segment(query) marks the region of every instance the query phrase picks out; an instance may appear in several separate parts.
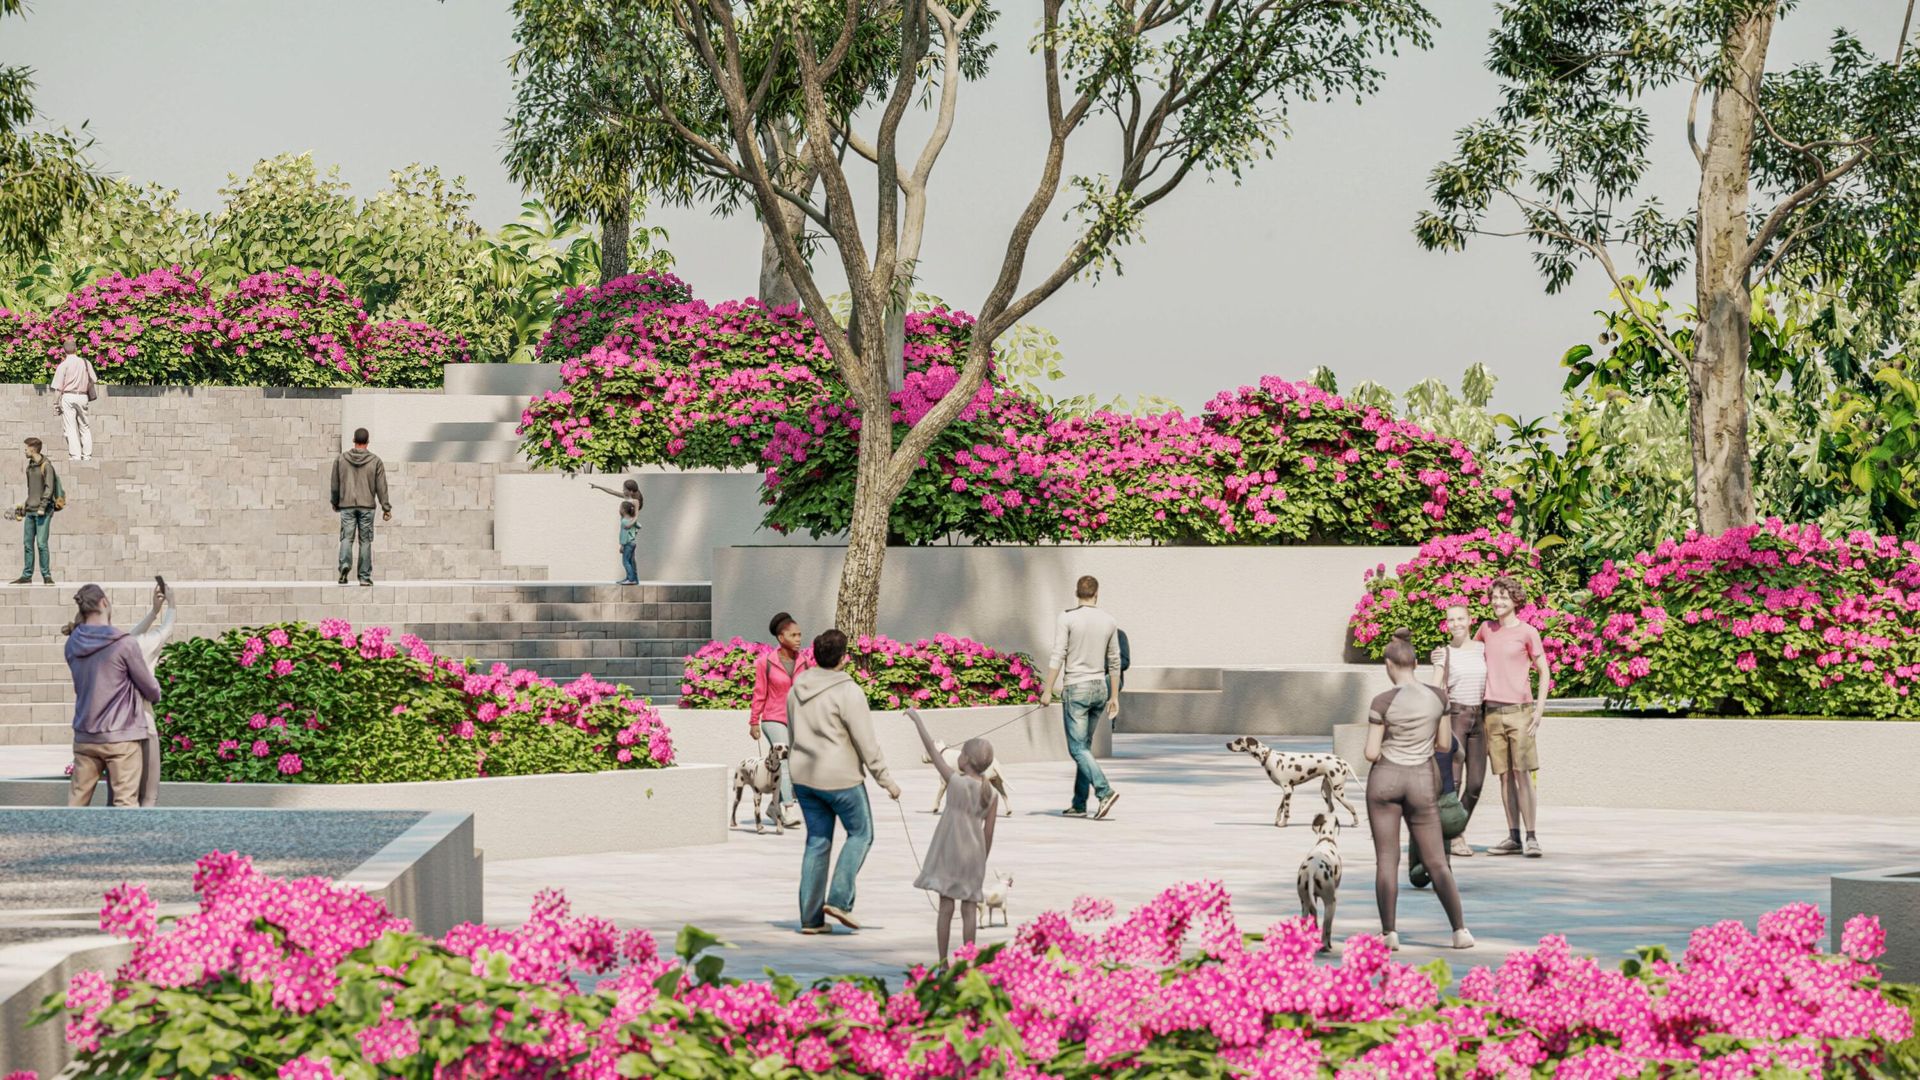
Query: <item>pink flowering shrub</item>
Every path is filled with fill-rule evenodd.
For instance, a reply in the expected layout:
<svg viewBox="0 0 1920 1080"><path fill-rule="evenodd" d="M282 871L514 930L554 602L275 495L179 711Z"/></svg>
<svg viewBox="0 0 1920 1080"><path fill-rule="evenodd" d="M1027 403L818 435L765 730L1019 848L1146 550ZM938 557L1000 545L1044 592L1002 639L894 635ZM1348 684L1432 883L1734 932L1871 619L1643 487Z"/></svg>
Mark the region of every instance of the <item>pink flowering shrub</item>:
<svg viewBox="0 0 1920 1080"><path fill-rule="evenodd" d="M450 335L428 324L407 320L392 320L384 322L363 324L355 329L352 344L357 357L360 378L369 386L390 388L433 388L442 385L445 365L472 363L472 354L465 339L458 335Z"/></svg>
<svg viewBox="0 0 1920 1080"><path fill-rule="evenodd" d="M1619 563L1609 562L1589 579L1575 658L1595 691L1635 707L1685 707L1719 714L1920 717L1920 587L1920 543L1858 531L1834 537L1811 525L1789 525L1773 520L1709 536L1692 533Z"/></svg>
<svg viewBox="0 0 1920 1080"><path fill-rule="evenodd" d="M1365 590L1349 621L1353 640L1368 656L1379 660L1394 629L1411 629L1416 652L1423 657L1449 639L1444 625L1446 608L1461 604L1468 606L1476 625L1494 618L1488 599L1491 582L1504 575L1518 580L1528 596L1516 614L1541 632L1555 666L1575 658L1558 635L1566 619L1555 609L1539 554L1517 535L1483 529L1468 533L1434 538L1421 545L1415 557L1387 573L1384 565L1364 574Z"/></svg>
<svg viewBox="0 0 1920 1080"><path fill-rule="evenodd" d="M165 692L157 724L167 748L162 769L167 780L268 783L379 783L658 767L673 763L672 737L652 706L621 688L584 677L566 685L497 663L486 671L437 655L420 638L375 626L357 631L342 620L326 620L317 627L302 623L232 630L220 637L179 641L166 646L156 673Z"/></svg>
<svg viewBox="0 0 1920 1080"><path fill-rule="evenodd" d="M585 354L600 344L613 329L633 316L647 310L689 302L694 298L691 289L678 277L662 271L649 271L613 279L597 286L577 286L566 289L558 300L558 313L535 349L543 362L557 362Z"/></svg>
<svg viewBox="0 0 1920 1080"><path fill-rule="evenodd" d="M60 307L41 315L0 311L0 379L13 382L46 382L61 357L61 339L72 333L104 382L115 384L428 387L441 385L444 364L470 361L465 341L416 322L371 323L339 281L323 273L294 267L252 275L218 297L203 284L200 271L173 266L133 276L111 273L69 295Z"/></svg>
<svg viewBox="0 0 1920 1080"><path fill-rule="evenodd" d="M990 367L988 377L933 445L892 506L892 541L923 544L956 534L981 542L1156 541L1179 543L1400 543L1512 519L1512 498L1487 484L1465 445L1306 385L1272 377L1214 398L1202 415L1057 417L1000 381ZM768 526L829 536L846 530L851 516L861 418L810 319L796 310L746 303L659 302L650 294L622 294L614 315L580 316L589 330L557 331L543 355L562 359L562 387L530 402L519 427L524 454L536 464L570 470L591 466L611 471L649 463L764 470ZM906 316L902 388L890 396L896 432L918 421L956 385L975 320L966 313L937 309Z"/></svg>
<svg viewBox="0 0 1920 1080"><path fill-rule="evenodd" d="M967 707L1038 702L1041 679L1030 658L1020 653L1000 652L964 638L943 634L905 644L880 635L863 636L851 642L849 673L862 688L871 707L881 709ZM750 704L758 659L774 651L771 644L735 639L711 642L686 658L679 707L685 709L746 709Z"/></svg>
<svg viewBox="0 0 1920 1080"><path fill-rule="evenodd" d="M220 315L218 327L230 370L245 384L323 387L358 381L358 356L353 347L355 335L366 322L361 302L339 280L321 271L289 267L284 270L260 272L246 278L216 302Z"/></svg>
<svg viewBox="0 0 1920 1080"><path fill-rule="evenodd" d="M1144 1076L1572 1078L1664 1076L1753 1077L1772 1067L1800 1075L1911 1075L1914 988L1881 983L1871 961L1871 917L1848 924L1849 955L1822 955L1823 919L1812 905L1793 905L1762 918L1756 931L1732 921L1697 930L1677 963L1656 947L1610 971L1555 937L1467 975L1449 996L1444 962L1418 968L1395 962L1379 937L1353 935L1336 964L1317 963L1318 934L1309 919L1285 919L1261 934L1244 935L1218 882L1179 884L1121 918L1092 897L1024 924L1009 943L959 950L951 967L908 971L897 989L871 978L737 980L725 977L715 938L688 926L666 956L650 933L575 914L560 894L541 893L527 922L511 930L464 923L436 941L418 933L361 892L316 879L285 881L260 875L244 857L214 853L199 862L197 912L160 920L143 888L116 889L102 909L102 928L133 940L132 957L111 977L85 971L43 1005L36 1022L64 1018L78 1078L173 1074L299 1077L783 1077L821 1075L892 1080ZM591 993L580 990L578 975L599 977Z"/></svg>

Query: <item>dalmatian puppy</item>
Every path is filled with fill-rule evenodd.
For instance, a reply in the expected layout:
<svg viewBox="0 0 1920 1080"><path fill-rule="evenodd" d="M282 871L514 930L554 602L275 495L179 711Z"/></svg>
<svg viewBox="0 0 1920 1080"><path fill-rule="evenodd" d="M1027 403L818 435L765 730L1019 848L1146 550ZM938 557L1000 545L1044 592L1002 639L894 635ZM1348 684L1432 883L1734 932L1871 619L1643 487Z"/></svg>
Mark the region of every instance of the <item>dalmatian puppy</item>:
<svg viewBox="0 0 1920 1080"><path fill-rule="evenodd" d="M754 794L754 822L756 835L764 832L764 819L761 811L763 798L769 799L773 808L772 818L779 834L785 832L785 823L778 811L777 799L780 766L789 756L789 746L775 743L767 755L743 759L735 768L732 779L733 800L729 826L737 826L737 815L742 796L750 788Z"/></svg>
<svg viewBox="0 0 1920 1080"><path fill-rule="evenodd" d="M996 883L984 890L984 899L981 906L983 925L991 926L993 913L997 911L1000 915L1001 925L1007 925L1008 919L1006 905L1014 882L1013 875L995 872Z"/></svg>
<svg viewBox="0 0 1920 1080"><path fill-rule="evenodd" d="M986 769L985 779L996 790L1003 815L1011 816L1013 812L1011 808L1007 785L997 761ZM952 748L943 742L935 741L935 748L953 769L958 770L958 748ZM947 782L944 777L940 780L932 810L933 814L940 811L947 789ZM923 755L923 763L932 764L932 757Z"/></svg>
<svg viewBox="0 0 1920 1080"><path fill-rule="evenodd" d="M1342 863L1337 840L1338 824L1333 816L1323 813L1316 815L1312 825L1317 838L1313 847L1297 869L1297 887L1304 917L1317 919L1322 938L1321 952L1332 951L1334 914L1342 872ZM1316 914L1316 900L1320 909Z"/></svg>
<svg viewBox="0 0 1920 1080"><path fill-rule="evenodd" d="M1274 820L1275 827L1286 827L1289 817L1291 796L1295 787L1319 779L1328 814L1333 814L1335 801L1345 808L1357 826L1360 816L1344 794L1346 783L1357 778L1352 766L1336 755L1329 753L1295 753L1272 750L1253 737L1239 737L1225 744L1231 752L1249 754L1259 762L1271 780L1284 791Z"/></svg>

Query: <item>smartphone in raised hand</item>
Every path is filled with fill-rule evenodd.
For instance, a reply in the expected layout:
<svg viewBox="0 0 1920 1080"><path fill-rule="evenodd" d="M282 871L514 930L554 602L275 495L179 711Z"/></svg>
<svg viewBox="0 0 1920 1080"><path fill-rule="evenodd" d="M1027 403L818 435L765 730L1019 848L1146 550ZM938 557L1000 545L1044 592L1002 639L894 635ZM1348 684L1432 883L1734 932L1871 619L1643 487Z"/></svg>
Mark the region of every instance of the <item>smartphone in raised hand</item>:
<svg viewBox="0 0 1920 1080"><path fill-rule="evenodd" d="M168 589L163 577L156 573L155 578L158 594L163 598L167 595Z"/></svg>

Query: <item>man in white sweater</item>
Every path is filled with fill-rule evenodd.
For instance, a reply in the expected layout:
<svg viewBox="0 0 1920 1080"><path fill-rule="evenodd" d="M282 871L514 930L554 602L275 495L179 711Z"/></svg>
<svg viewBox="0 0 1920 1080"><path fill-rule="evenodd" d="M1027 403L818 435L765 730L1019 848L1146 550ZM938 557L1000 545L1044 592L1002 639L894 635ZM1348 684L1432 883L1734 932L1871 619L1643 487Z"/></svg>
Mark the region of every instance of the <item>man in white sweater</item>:
<svg viewBox="0 0 1920 1080"><path fill-rule="evenodd" d="M1102 714L1110 721L1118 717L1121 665L1117 622L1098 606L1099 581L1091 576L1081 576L1076 585L1077 606L1064 612L1057 621L1047 680L1043 688L1042 704L1051 703L1055 686L1059 683L1068 750L1076 765L1072 801L1064 816L1085 818L1089 793L1097 800L1096 820L1107 817L1118 798L1092 752L1093 735Z"/></svg>
<svg viewBox="0 0 1920 1080"><path fill-rule="evenodd" d="M812 643L815 666L797 674L786 702L792 740L789 772L807 833L799 890L801 934L828 934L827 916L852 930L860 927L853 914L857 877L873 840L873 823L864 779L869 773L895 801L901 797L874 734L866 695L845 670L848 643L844 632L829 628ZM846 841L828 876L836 820L846 831Z"/></svg>
<svg viewBox="0 0 1920 1080"><path fill-rule="evenodd" d="M90 403L98 397L96 372L90 362L79 353L77 339L69 334L63 341L65 356L53 373L50 388L56 397L56 413L61 417L70 461L91 461L93 443L90 424Z"/></svg>

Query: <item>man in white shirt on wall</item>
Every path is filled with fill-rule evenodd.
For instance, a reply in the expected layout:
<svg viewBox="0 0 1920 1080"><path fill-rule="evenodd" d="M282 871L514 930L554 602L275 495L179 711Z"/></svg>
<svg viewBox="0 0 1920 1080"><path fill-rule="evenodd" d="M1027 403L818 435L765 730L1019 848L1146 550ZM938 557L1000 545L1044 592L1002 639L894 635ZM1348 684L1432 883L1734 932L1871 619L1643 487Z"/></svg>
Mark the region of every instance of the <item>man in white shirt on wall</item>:
<svg viewBox="0 0 1920 1080"><path fill-rule="evenodd" d="M56 396L56 413L61 417L69 458L76 461L92 460L93 442L89 416L90 403L98 398L97 374L91 362L79 352L76 338L69 334L63 341L65 355L53 374L50 388Z"/></svg>
<svg viewBox="0 0 1920 1080"><path fill-rule="evenodd" d="M1098 801L1093 818L1105 819L1118 798L1093 754L1092 741L1100 716L1115 720L1119 711L1119 684L1121 669L1117 622L1098 607L1099 584L1093 576L1081 576L1076 585L1077 606L1064 612L1058 619L1051 654L1049 675L1041 693L1043 705L1052 702L1054 687L1059 683L1068 748L1076 766L1072 803L1064 816L1086 818L1089 793Z"/></svg>

